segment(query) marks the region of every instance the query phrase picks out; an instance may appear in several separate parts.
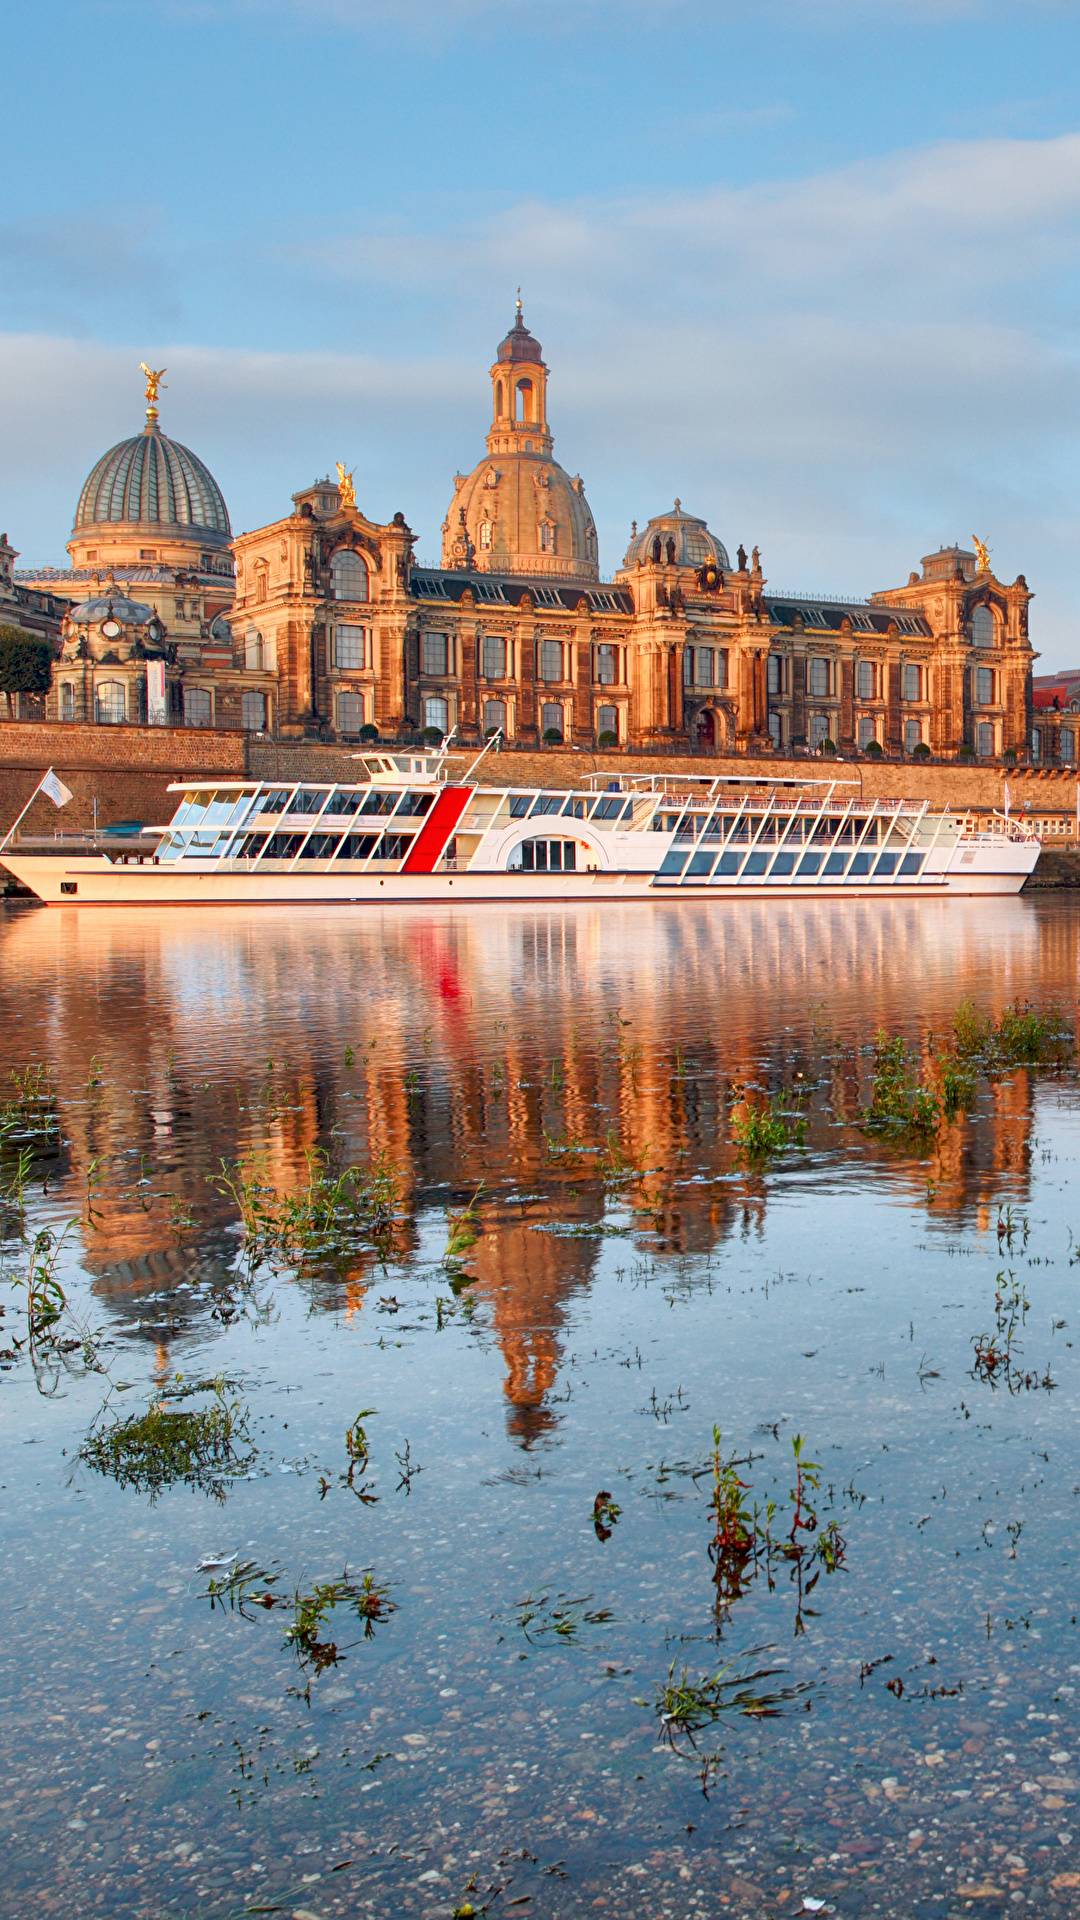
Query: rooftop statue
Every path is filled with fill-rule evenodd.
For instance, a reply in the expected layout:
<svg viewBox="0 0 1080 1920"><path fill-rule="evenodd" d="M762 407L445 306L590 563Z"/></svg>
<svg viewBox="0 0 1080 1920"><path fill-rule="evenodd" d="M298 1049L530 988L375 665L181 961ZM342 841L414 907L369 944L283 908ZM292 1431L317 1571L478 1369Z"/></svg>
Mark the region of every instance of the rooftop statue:
<svg viewBox="0 0 1080 1920"><path fill-rule="evenodd" d="M342 462L336 463L341 498L340 503L343 508L356 508L356 503L353 476L355 469L347 472Z"/></svg>
<svg viewBox="0 0 1080 1920"><path fill-rule="evenodd" d="M156 371L150 369L145 363L140 363L140 369L147 377L147 383L145 395L147 402L152 406L156 405L159 386L163 383L163 376L166 368Z"/></svg>
<svg viewBox="0 0 1080 1920"><path fill-rule="evenodd" d="M976 536L972 536L978 558L978 572L990 572L990 551L986 543Z"/></svg>

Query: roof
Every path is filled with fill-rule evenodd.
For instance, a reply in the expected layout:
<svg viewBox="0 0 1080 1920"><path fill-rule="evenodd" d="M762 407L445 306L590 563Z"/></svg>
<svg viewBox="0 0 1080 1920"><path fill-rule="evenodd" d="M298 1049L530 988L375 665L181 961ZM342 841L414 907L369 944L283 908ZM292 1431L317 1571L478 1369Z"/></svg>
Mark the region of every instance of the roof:
<svg viewBox="0 0 1080 1920"><path fill-rule="evenodd" d="M550 577L515 578L453 570L413 569L409 591L413 598L457 604L466 590L471 591L477 602L512 607L518 607L526 594L538 605L560 611L575 611L580 600L585 599L591 612L615 612L633 614L634 606L631 594L625 589L610 585L582 582L555 583Z"/></svg>
<svg viewBox="0 0 1080 1920"><path fill-rule="evenodd" d="M674 542L674 565L698 567L712 561L726 572L732 569L727 549L709 530L705 520L683 512L677 499L673 511L650 518L646 528L633 536L622 565L628 569L639 561L647 563L653 554L654 544L659 541L661 559L666 558L669 540Z"/></svg>
<svg viewBox="0 0 1080 1920"><path fill-rule="evenodd" d="M186 447L169 439L156 425L149 424L141 433L114 445L97 461L82 489L76 511L74 530L106 523L141 523L196 528L203 534L231 539L229 516L220 489L204 463Z"/></svg>
<svg viewBox="0 0 1080 1920"><path fill-rule="evenodd" d="M542 363L542 350L539 343L526 328L519 302L514 325L499 345L496 359L501 363L527 362Z"/></svg>
<svg viewBox="0 0 1080 1920"><path fill-rule="evenodd" d="M764 603L769 620L776 625L790 628L798 614L805 630L826 633L839 632L844 621L848 621L853 631L885 636L894 625L899 633L918 639L933 639L932 629L926 617L918 610L788 596L776 596L765 594Z"/></svg>

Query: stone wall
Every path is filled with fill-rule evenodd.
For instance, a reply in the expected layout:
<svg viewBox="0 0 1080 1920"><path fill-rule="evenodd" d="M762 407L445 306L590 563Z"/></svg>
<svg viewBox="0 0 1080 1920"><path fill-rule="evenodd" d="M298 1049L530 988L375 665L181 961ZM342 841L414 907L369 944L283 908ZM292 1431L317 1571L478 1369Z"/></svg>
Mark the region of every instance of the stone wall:
<svg viewBox="0 0 1080 1920"><path fill-rule="evenodd" d="M242 733L178 728L0 722L0 837L5 834L50 764L75 797L61 810L43 795L35 799L19 830L33 834L93 827L95 798L99 827L123 819L139 819L148 824L164 824L174 813L177 799L167 791L171 780L208 777L244 778L245 737Z"/></svg>

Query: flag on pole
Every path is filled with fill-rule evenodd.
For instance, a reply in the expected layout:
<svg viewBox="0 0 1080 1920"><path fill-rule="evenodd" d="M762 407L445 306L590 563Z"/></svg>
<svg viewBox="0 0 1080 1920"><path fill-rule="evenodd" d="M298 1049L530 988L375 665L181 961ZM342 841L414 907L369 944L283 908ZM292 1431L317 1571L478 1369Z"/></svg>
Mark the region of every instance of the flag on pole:
<svg viewBox="0 0 1080 1920"><path fill-rule="evenodd" d="M62 808L72 800L74 794L59 780L51 766L41 782L39 790L49 797L57 808Z"/></svg>
<svg viewBox="0 0 1080 1920"><path fill-rule="evenodd" d="M1010 789L1007 781L1003 783L1004 787L1004 812L1006 820L1009 818L1011 801Z"/></svg>

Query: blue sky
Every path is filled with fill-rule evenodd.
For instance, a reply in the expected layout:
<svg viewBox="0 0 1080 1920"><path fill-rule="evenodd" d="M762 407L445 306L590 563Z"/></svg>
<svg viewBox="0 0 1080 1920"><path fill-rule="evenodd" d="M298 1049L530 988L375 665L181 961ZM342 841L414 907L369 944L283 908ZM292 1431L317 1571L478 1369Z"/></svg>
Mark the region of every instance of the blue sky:
<svg viewBox="0 0 1080 1920"><path fill-rule="evenodd" d="M1080 498L1077 294L1080 229L1080 11L1074 6L762 0L752 8L667 0L410 0L218 0L212 5L82 1L13 12L0 151L0 520L28 564L60 563L79 486L96 454L142 422L140 359L169 366L162 422L212 466L238 529L281 515L292 490L344 458L373 518L405 510L424 558L434 557L455 471L479 460L488 414L488 369L521 282L527 319L544 346L557 457L584 476L610 575L636 519L665 509L676 492L731 545L759 543L773 584L854 594L903 581L925 552L976 531L989 540L1002 578L1024 571L1036 592L1032 634L1048 668L1080 658L1071 598Z"/></svg>

